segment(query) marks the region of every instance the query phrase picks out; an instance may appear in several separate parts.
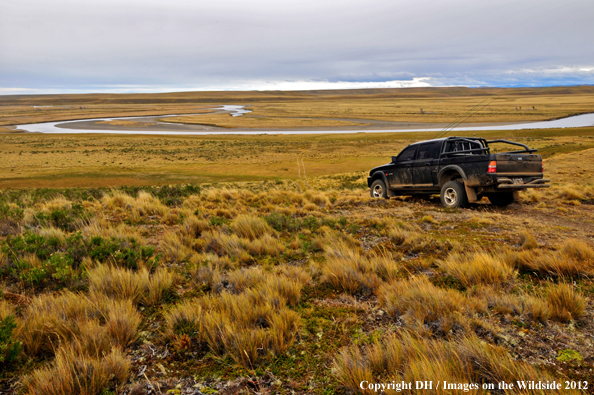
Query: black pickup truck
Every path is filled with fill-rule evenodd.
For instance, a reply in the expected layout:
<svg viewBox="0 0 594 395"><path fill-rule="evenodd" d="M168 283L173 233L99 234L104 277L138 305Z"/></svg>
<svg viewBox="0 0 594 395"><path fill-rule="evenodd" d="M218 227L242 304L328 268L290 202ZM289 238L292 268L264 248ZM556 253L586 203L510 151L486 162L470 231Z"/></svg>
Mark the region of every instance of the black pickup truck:
<svg viewBox="0 0 594 395"><path fill-rule="evenodd" d="M493 205L506 206L516 200L520 191L530 188L547 188L549 180L543 178L542 156L533 153L538 151L520 143L503 140L488 141L482 138L472 137L449 137L439 139L417 142L406 147L398 156L392 157L392 162L372 169L368 178L371 196L377 198L386 198L405 195L430 195L440 193L442 204L447 207L463 207L469 202L477 201L486 196ZM492 153L489 145L496 143L510 144L522 148L515 151Z"/></svg>

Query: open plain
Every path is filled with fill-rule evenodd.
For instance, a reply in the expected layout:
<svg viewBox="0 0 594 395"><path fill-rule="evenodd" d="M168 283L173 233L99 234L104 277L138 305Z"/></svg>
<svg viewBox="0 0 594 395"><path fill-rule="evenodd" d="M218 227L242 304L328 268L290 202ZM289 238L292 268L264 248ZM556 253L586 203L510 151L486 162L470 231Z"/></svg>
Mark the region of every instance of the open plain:
<svg viewBox="0 0 594 395"><path fill-rule="evenodd" d="M490 123L544 120L594 111L594 87L563 87L535 89L471 89L461 88L315 92L183 93L151 95L79 95L0 97L0 188L0 393L51 394L106 394L374 393L360 388L360 382L380 383L425 381L480 384L479 393L541 394L541 390L488 391L482 385L523 381L561 381L563 389L554 393L590 393L594 385L594 209L594 128L480 132L481 137L513 139L540 150L551 189L523 193L520 201L502 209L482 201L464 209L444 209L437 198L371 200L366 184L367 170L387 161L409 143L434 137L435 133L407 133L233 136L232 129L338 127L403 122L445 125L477 107L466 122ZM15 132L12 126L25 123L118 116L159 115L202 112L222 104L246 104L253 112L241 117L210 113L176 119L230 130L230 135L213 136L47 135ZM567 381L583 389L564 389ZM442 388L433 393L453 393Z"/></svg>

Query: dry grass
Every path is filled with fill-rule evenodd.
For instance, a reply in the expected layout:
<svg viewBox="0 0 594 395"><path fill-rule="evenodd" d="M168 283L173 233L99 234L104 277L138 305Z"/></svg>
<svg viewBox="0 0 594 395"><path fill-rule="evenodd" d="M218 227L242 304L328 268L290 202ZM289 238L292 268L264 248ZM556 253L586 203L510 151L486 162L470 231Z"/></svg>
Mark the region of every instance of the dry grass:
<svg viewBox="0 0 594 395"><path fill-rule="evenodd" d="M147 269L142 269L137 272L127 269L104 265L100 265L88 272L89 288L92 293L102 294L109 297L121 300L129 300L147 306L155 306L162 303L165 297L171 293L175 280L174 276L164 268L157 269L154 273L150 274Z"/></svg>
<svg viewBox="0 0 594 395"><path fill-rule="evenodd" d="M130 363L119 349L115 349L103 356L99 355L91 356L81 353L76 345L69 345L60 348L56 354L56 358L50 366L36 370L29 376L25 378L24 387L25 395L61 395L68 394L95 395L103 393L107 389L122 384L127 380L130 370Z"/></svg>
<svg viewBox="0 0 594 395"><path fill-rule="evenodd" d="M508 264L513 265L522 271L535 272L548 276L567 278L574 278L584 276L594 276L594 252L590 246L578 240L570 239L563 243L558 251L542 250L534 250L518 252L509 250L503 253L503 258Z"/></svg>
<svg viewBox="0 0 594 395"><path fill-rule="evenodd" d="M99 295L88 296L69 292L65 292L59 295L43 295L34 299L30 305L24 311L17 328L17 338L22 341L24 348L28 355L54 354L60 345L70 342L79 342L83 339L87 339L83 344L108 344L112 347L119 346L123 347L127 346L136 339L137 330L141 321L140 315L129 300L115 301ZM93 333L99 336L94 338Z"/></svg>
<svg viewBox="0 0 594 395"><path fill-rule="evenodd" d="M547 379L548 375L533 367L542 362L554 369L560 368L554 352L535 355L532 350L546 349L552 336L560 340L554 346L569 347L589 356L593 346L577 340L590 336L592 272L591 219L588 199L577 205L557 201L557 186L538 195L539 207L521 202L505 210L480 202L468 209L444 210L437 202L414 199L371 200L363 187L367 173L354 173L306 180L202 185L199 193L173 189L170 195L148 188L159 200L134 192L65 190L57 197L39 198L48 191L5 192L6 207L2 213L23 209L23 215L0 242L0 316L14 313L18 326L14 336L25 346L18 375L41 378L22 390L44 392L40 380L52 374L58 378L58 365L67 366L62 352L100 372L106 356L119 352L135 361L130 383L115 379L107 382L105 390L127 393L149 381L163 390L174 380L187 392L185 379L200 374L199 384L214 384L217 390L226 391L225 380L270 370L283 383L279 385L258 381L264 392L306 392L341 391L335 380L327 381L328 369L321 361L335 358L340 383L356 391L360 380L370 378L375 382L430 380L458 382L488 382L519 377ZM107 265L112 259L92 258L85 251L94 236L127 240L130 235L143 247L155 248L154 261L140 262L131 270ZM78 282L37 286L18 280L14 255L36 269L47 267L50 254L66 255L77 254ZM39 226L35 216L70 205L82 204L89 215L74 229ZM333 144L357 154L374 147L367 136L358 136L358 148L349 147L355 137L331 143L320 136L320 146L311 153L321 160ZM552 170L562 162L586 178L579 166L589 166L592 149L546 160ZM295 153L311 146L311 137L296 137L298 145L282 138L278 147L268 151L253 138L254 151L266 152L268 164L277 149ZM213 139L217 145L193 146L194 138L186 138L187 146L198 157L229 149L237 140ZM83 369L86 378L64 376L64 384L76 379L87 388L102 381ZM378 136L382 150L387 152L408 141ZM523 249L518 243L518 235L527 229L538 245ZM578 379L592 367L586 363L566 372L568 379ZM574 188L590 200L591 186L575 183ZM131 242L117 245L115 254L132 253ZM77 231L81 231L81 244L68 244ZM33 244L13 243L16 237L30 237ZM154 147L155 151L174 141L165 138ZM232 149L240 155L248 155L239 144ZM227 172L237 158L228 156ZM146 378L136 376L146 364ZM546 140L551 146L568 140ZM47 239L57 240L57 246L53 249ZM61 380L49 378L59 389ZM422 218L430 213L435 222ZM417 332L407 339L406 330Z"/></svg>
<svg viewBox="0 0 594 395"><path fill-rule="evenodd" d="M360 249L355 249L352 244L348 245L348 240L341 240L334 237L324 239L325 262L322 266L322 272L323 276L322 280L330 284L336 289L352 294L362 293L367 294L371 293L376 294L380 285L384 281L388 281L397 278L401 267L390 255L374 254L364 255Z"/></svg>
<svg viewBox="0 0 594 395"><path fill-rule="evenodd" d="M202 298L176 306L166 314L167 330L168 336L188 336L198 343L204 342L214 354L221 355L229 354L237 362L247 366L252 366L258 363L260 359L270 353L274 354L283 353L292 342L300 324L299 315L286 307L284 298L272 295L264 291L233 295L225 292L219 296Z"/></svg>
<svg viewBox="0 0 594 395"><path fill-rule="evenodd" d="M503 260L497 256L482 252L461 254L455 251L437 265L447 274L456 278L468 287L480 284L491 284L497 286L504 286L511 283L515 278L517 274L512 267Z"/></svg>
<svg viewBox="0 0 594 395"><path fill-rule="evenodd" d="M295 268L282 270L278 273L267 272L257 267L250 269L242 269L229 273L224 280L218 276L220 294L196 299L179 304L165 314L166 329L165 333L168 338L190 338L196 344L204 343L217 355L231 355L237 362L247 366L253 366L269 354L278 354L284 352L291 344L300 325L300 316L286 306L298 304L302 286L312 278L301 269Z"/></svg>
<svg viewBox="0 0 594 395"><path fill-rule="evenodd" d="M425 276L418 276L407 280L396 281L382 285L379 290L378 298L380 305L384 307L390 316L402 318L408 326L422 333L433 333L446 335L463 330L464 321L463 314L472 312L472 307L462 294L452 289L444 289L436 287Z"/></svg>
<svg viewBox="0 0 594 395"><path fill-rule="evenodd" d="M264 221L258 217L251 215L241 215L233 220L231 226L234 232L241 237L246 238L252 241L266 235L272 235L272 230L268 224Z"/></svg>
<svg viewBox="0 0 594 395"><path fill-rule="evenodd" d="M520 234L520 245L522 249L530 250L536 248L540 247L538 242L533 235L526 231L522 231Z"/></svg>
<svg viewBox="0 0 594 395"><path fill-rule="evenodd" d="M360 348L355 346L342 349L334 361L334 368L338 379L343 386L352 391L361 392L361 381L372 383L382 382L387 383L413 382L419 378L432 382L466 383L467 387L464 392L470 391L483 394L492 393L479 387L474 390L468 387L468 383L495 384L504 381L510 383L519 380L530 380L534 377L551 380L550 375L525 363L517 362L504 348L486 343L475 336L463 337L451 342L425 339L407 332L400 334L391 334L384 337L381 342ZM448 394L453 391L442 386L438 390L434 385L432 393ZM362 392L367 394L378 393L373 388L367 389ZM401 393L395 387L385 393ZM537 390L521 392L527 394L538 394ZM406 393L416 393L413 389L402 391Z"/></svg>
<svg viewBox="0 0 594 395"><path fill-rule="evenodd" d="M585 313L586 302L583 296L578 292L569 284L558 284L550 287L548 294L548 301L550 306L552 319L562 322L567 322L579 319L583 317Z"/></svg>
<svg viewBox="0 0 594 395"><path fill-rule="evenodd" d="M0 300L0 321L4 320L6 317L10 316L14 316L16 310L14 306L8 302L4 300Z"/></svg>

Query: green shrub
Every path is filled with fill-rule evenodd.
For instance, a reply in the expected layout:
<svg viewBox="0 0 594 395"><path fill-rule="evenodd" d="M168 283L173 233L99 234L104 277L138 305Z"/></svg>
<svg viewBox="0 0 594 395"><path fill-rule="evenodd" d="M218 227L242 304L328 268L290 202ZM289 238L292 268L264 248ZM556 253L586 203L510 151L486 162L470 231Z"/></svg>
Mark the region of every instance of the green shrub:
<svg viewBox="0 0 594 395"><path fill-rule="evenodd" d="M21 343L13 339L13 331L16 327L16 324L14 316L10 315L0 320L0 371L4 369L14 362L20 353L21 349Z"/></svg>
<svg viewBox="0 0 594 395"><path fill-rule="evenodd" d="M77 220L88 217L90 215L84 207L83 205L74 203L70 206L65 207L53 210L48 213L37 213L36 217L38 224L48 227L51 226L67 231L74 231Z"/></svg>
<svg viewBox="0 0 594 395"><path fill-rule="evenodd" d="M88 248L88 253L89 257L100 262L109 262L116 265L132 269L138 269L138 262L141 261L156 263L155 248L151 246L141 246L135 239L131 238L126 240L113 238L109 239L105 239L99 236L94 236L90 241Z"/></svg>

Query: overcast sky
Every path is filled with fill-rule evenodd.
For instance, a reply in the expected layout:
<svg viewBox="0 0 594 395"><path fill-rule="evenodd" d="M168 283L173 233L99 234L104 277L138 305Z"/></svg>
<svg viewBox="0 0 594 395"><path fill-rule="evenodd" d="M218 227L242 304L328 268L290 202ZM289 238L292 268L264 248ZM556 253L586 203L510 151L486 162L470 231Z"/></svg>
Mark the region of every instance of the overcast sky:
<svg viewBox="0 0 594 395"><path fill-rule="evenodd" d="M534 86L594 84L594 0L413 0L209 0L0 0L0 94L75 92L141 92L191 90L298 89L458 85L475 86Z"/></svg>

